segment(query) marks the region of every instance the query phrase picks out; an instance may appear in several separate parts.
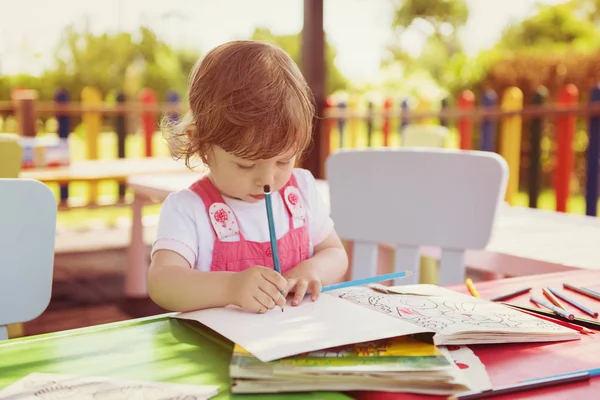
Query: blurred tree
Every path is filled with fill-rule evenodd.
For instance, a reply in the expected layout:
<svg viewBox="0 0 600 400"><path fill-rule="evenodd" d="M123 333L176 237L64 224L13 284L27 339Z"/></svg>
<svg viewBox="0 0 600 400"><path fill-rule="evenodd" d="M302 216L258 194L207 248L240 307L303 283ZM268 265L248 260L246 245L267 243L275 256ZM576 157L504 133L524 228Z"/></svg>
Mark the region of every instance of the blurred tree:
<svg viewBox="0 0 600 400"><path fill-rule="evenodd" d="M164 100L168 89L174 89L184 93L187 81L187 76L200 54L192 51L174 49L159 39L148 27L140 27L138 31L132 34L127 32L95 34L86 28L81 31L75 30L72 26L65 29L55 51L56 67L45 72L40 77L24 76L0 77L0 96L7 99L12 87L24 86L39 90L40 99L51 100L57 88L64 88L69 92L73 100L78 100L84 86L95 86L105 95L112 90L119 88L128 89L129 95L140 87L146 86L154 89L159 99ZM125 82L134 70L138 82L131 83L132 91L128 85L132 82Z"/></svg>
<svg viewBox="0 0 600 400"><path fill-rule="evenodd" d="M519 50L527 48L543 51L550 49L554 50L587 51L598 46L599 42L599 36L597 28L591 18L598 12L596 8L590 8L590 3L600 5L600 0L575 0L568 3L553 5L539 5L538 12L534 15L505 29L497 45L504 50Z"/></svg>
<svg viewBox="0 0 600 400"><path fill-rule="evenodd" d="M446 73L449 63L461 65L464 58L462 46L458 34L468 19L469 13L465 0L394 0L393 38L387 49L389 53L384 57L383 64L399 61L406 65L408 71L426 70L439 85L445 88L454 86L455 75ZM403 36L409 31L422 33L425 39L423 48L419 56L411 57L402 46Z"/></svg>
<svg viewBox="0 0 600 400"><path fill-rule="evenodd" d="M267 28L260 27L255 29L251 37L252 40L259 40L279 46L289 54L299 67L301 64L301 39L300 34L284 35L275 35ZM326 41L325 48L326 76L326 93L330 94L338 90L342 90L347 88L348 84L347 80L335 65L336 49Z"/></svg>

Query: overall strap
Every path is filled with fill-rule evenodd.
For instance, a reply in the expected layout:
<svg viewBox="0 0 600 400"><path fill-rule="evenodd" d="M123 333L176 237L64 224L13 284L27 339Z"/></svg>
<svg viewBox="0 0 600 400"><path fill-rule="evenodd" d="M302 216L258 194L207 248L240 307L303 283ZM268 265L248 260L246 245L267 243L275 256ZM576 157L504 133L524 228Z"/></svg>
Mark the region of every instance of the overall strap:
<svg viewBox="0 0 600 400"><path fill-rule="evenodd" d="M235 235L240 235L240 240L244 240L243 236L236 218L232 210L225 202L222 196L207 175L191 185L190 189L199 196L204 204L207 213L212 226L218 239L222 240L227 237Z"/></svg>
<svg viewBox="0 0 600 400"><path fill-rule="evenodd" d="M279 192L283 199L290 217L289 220L290 232L294 227L294 220L301 220L305 222L306 216L306 212L302 203L302 199L300 193L295 175L293 172L288 181L279 191Z"/></svg>

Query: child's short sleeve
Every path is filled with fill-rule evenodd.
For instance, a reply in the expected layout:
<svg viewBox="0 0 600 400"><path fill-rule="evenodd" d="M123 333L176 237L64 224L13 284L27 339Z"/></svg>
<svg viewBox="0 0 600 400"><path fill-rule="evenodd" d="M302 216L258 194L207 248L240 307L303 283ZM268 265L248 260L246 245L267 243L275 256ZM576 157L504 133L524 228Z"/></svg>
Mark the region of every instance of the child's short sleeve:
<svg viewBox="0 0 600 400"><path fill-rule="evenodd" d="M330 209L329 205L324 199L323 195L317 190L316 181L314 177L310 171L303 169L295 169L294 172L298 183L299 189L304 196L306 202L305 206L307 210L309 229L309 233L313 246L319 245L322 241L328 237L333 230L334 226L333 220L330 217Z"/></svg>
<svg viewBox="0 0 600 400"><path fill-rule="evenodd" d="M202 201L192 192L184 190L171 194L166 198L161 207L156 239L152 248L152 254L158 250L170 250L179 254L187 260L192 268L196 265L196 261L198 257L198 235L197 226L193 210L198 207L197 203Z"/></svg>

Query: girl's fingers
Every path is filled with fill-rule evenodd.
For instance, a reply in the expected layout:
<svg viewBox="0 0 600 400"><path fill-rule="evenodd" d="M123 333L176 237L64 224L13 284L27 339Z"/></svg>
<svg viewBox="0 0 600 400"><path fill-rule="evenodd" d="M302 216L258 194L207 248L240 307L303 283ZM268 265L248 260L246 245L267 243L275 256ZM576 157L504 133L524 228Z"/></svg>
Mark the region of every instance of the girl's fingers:
<svg viewBox="0 0 600 400"><path fill-rule="evenodd" d="M314 280L310 282L310 288L309 292L311 296L311 301L315 301L318 299L322 289L322 283L318 280Z"/></svg>
<svg viewBox="0 0 600 400"><path fill-rule="evenodd" d="M308 282L304 280L301 280L296 284L294 297L292 302L292 306L297 306L302 300L306 293L308 286Z"/></svg>
<svg viewBox="0 0 600 400"><path fill-rule="evenodd" d="M284 294L287 298L287 296L295 287L298 281L298 280L294 278L291 278L287 280L287 286L284 292Z"/></svg>

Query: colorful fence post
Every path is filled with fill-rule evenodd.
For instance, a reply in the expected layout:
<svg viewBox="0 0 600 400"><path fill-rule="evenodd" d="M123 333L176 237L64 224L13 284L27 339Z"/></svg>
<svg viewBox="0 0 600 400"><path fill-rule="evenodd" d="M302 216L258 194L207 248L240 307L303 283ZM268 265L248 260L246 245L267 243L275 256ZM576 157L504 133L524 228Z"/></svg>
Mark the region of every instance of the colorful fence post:
<svg viewBox="0 0 600 400"><path fill-rule="evenodd" d="M383 110L384 114L382 127L383 137L383 143L384 147L389 146L390 124L391 118L389 114L392 109L393 100L389 97L387 97L384 102L383 106Z"/></svg>
<svg viewBox="0 0 600 400"><path fill-rule="evenodd" d="M537 208L538 201L541 185L541 144L543 128L543 118L538 116L531 118L530 131L530 147L531 151L530 155L529 176L529 208ZM547 102L548 92L544 86L540 86L532 96L532 104L535 106L541 106Z"/></svg>
<svg viewBox="0 0 600 400"><path fill-rule="evenodd" d="M99 135L102 123L102 114L98 111L82 111L82 120L86 130L86 136L87 158L90 160L98 160L98 145ZM88 86L83 88L81 94L82 104L86 107L99 107L102 103L102 97L100 91L96 88ZM98 200L98 187L97 182L90 182L89 187L90 199L93 203Z"/></svg>
<svg viewBox="0 0 600 400"><path fill-rule="evenodd" d="M369 100L368 102L367 109L367 118L366 122L367 128L367 147L371 147L372 145L373 128L374 122L374 117L373 112L374 106L373 101Z"/></svg>
<svg viewBox="0 0 600 400"><path fill-rule="evenodd" d="M507 162L509 169L509 174L505 199L510 204L514 206L519 187L519 175L521 146L522 126L522 119L520 115L511 115L503 118L501 126L500 154L504 157ZM504 111L517 111L522 110L523 104L523 92L517 87L509 87L503 94L500 108Z"/></svg>
<svg viewBox="0 0 600 400"><path fill-rule="evenodd" d="M181 100L179 93L173 90L169 90L167 93L167 102L170 106L174 107L178 106ZM176 122L179 117L179 113L175 112L176 111L172 111L168 113L168 119L170 123L172 123Z"/></svg>
<svg viewBox="0 0 600 400"><path fill-rule="evenodd" d="M126 154L126 140L127 136L126 123L126 114L124 110L122 113L118 113L115 118L115 131L117 138L117 146L118 158L125 158ZM124 107L126 102L126 98L125 94L122 90L118 90L116 96L116 102L118 107ZM125 197L126 185L120 182L119 187L119 198L122 199Z"/></svg>
<svg viewBox="0 0 600 400"><path fill-rule="evenodd" d="M561 212L566 211L569 194L570 180L574 167L574 151L572 145L576 128L576 118L574 114L567 114L557 116L557 122L556 141L557 145L556 160L555 181L556 211ZM577 87L572 84L567 84L560 90L558 101L559 106L564 107L569 107L577 103L579 95Z"/></svg>
<svg viewBox="0 0 600 400"><path fill-rule="evenodd" d="M153 139L157 124L157 113L154 111L142 111L142 126L144 134L145 144L145 157L152 157L153 151ZM144 107L153 107L157 105L158 101L154 90L147 88L143 88L140 93L140 99Z"/></svg>
<svg viewBox="0 0 600 400"><path fill-rule="evenodd" d="M449 99L446 97L441 100L441 111L445 111L449 109ZM446 127L448 127L448 118L444 117L445 116L440 116L439 121L440 125Z"/></svg>
<svg viewBox="0 0 600 400"><path fill-rule="evenodd" d="M589 122L588 126L589 132L589 139L587 151L587 167L586 190L586 215L591 216L596 216L597 214L599 167L600 159L600 115L596 114L592 114L589 118ZM596 84L590 91L590 97L589 101L591 106L596 106L600 105L600 84Z"/></svg>
<svg viewBox="0 0 600 400"><path fill-rule="evenodd" d="M338 103L338 107L339 109L341 114L342 114L338 120L339 145L339 149L344 148L344 128L346 123L346 119L343 115L343 112L346 108L346 104L343 100Z"/></svg>
<svg viewBox="0 0 600 400"><path fill-rule="evenodd" d="M496 121L490 118L484 118L481 123L481 141L480 146L481 150L486 151L493 152L495 148L496 138ZM497 104L497 96L494 90L488 89L482 95L481 104L482 102L482 107L489 110L494 108Z"/></svg>
<svg viewBox="0 0 600 400"><path fill-rule="evenodd" d="M460 136L460 149L465 150L470 150L472 147L473 117L460 117L458 121L458 128ZM459 110L464 111L469 111L473 109L475 101L475 96L473 92L469 90L465 90L461 92L458 101L458 106Z"/></svg>
<svg viewBox="0 0 600 400"><path fill-rule="evenodd" d="M350 141L350 148L357 148L358 146L359 127L361 122L357 115L359 110L359 103L357 95L351 95L349 99L348 107L350 114L348 118L348 130Z"/></svg>
<svg viewBox="0 0 600 400"><path fill-rule="evenodd" d="M68 140L70 132L70 120L68 114L59 110L56 114L56 117L58 125L58 135L60 139ZM65 105L69 104L69 95L67 91L63 89L58 89L54 96L54 101L58 106ZM60 184L60 200L61 204L66 204L68 200L69 194L69 188L68 184Z"/></svg>
<svg viewBox="0 0 600 400"><path fill-rule="evenodd" d="M37 112L36 109L37 93L35 90L25 89L17 89L12 92L11 98L15 103L15 116L17 123L17 128L20 135L24 137L35 137L37 132L36 127Z"/></svg>
<svg viewBox="0 0 600 400"><path fill-rule="evenodd" d="M398 123L399 132L401 139L403 145L404 143L404 128L411 122L408 117L407 114L409 111L409 104L408 99L404 99L401 103L401 119L399 125Z"/></svg>

